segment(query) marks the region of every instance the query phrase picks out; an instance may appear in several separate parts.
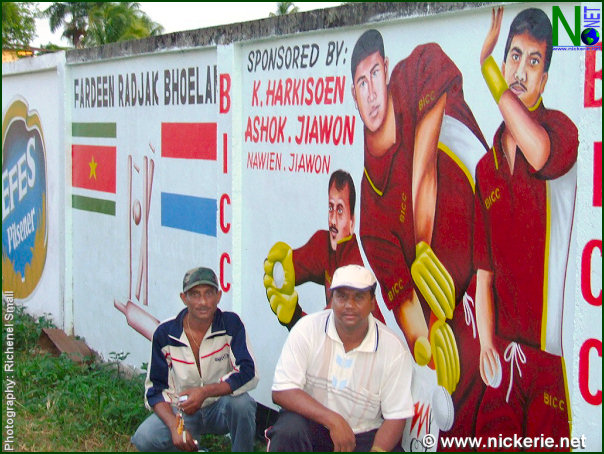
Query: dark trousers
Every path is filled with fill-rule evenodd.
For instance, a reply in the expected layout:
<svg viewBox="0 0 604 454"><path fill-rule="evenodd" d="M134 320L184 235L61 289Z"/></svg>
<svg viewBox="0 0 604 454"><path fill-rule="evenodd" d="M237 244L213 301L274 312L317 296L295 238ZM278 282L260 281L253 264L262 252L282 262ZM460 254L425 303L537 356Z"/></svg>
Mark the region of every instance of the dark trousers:
<svg viewBox="0 0 604 454"><path fill-rule="evenodd" d="M268 442L267 451L272 452L331 452L334 448L328 429L323 426L296 413L282 410L275 424L267 429L265 433ZM355 452L367 452L371 449L377 430L355 434L356 444Z"/></svg>

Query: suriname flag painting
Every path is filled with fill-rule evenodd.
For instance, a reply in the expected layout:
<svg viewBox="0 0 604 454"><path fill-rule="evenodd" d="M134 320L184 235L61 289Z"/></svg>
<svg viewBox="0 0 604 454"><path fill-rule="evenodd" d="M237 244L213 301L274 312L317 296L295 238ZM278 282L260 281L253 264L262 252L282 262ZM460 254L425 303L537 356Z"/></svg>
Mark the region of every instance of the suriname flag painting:
<svg viewBox="0 0 604 454"><path fill-rule="evenodd" d="M108 215L115 215L116 199L116 123L72 123L72 204L73 208Z"/></svg>

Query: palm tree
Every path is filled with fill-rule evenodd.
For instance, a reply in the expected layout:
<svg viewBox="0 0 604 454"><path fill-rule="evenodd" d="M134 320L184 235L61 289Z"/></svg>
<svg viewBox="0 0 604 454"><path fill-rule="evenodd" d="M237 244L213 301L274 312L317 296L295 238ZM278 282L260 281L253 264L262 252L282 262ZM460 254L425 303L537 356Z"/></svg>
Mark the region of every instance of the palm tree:
<svg viewBox="0 0 604 454"><path fill-rule="evenodd" d="M88 31L84 41L85 46L97 46L109 43L142 38L159 35L163 32L163 27L150 19L144 12L140 10L140 4L135 2L106 2L102 7L93 9L90 13L89 19L90 21Z"/></svg>
<svg viewBox="0 0 604 454"><path fill-rule="evenodd" d="M103 2L54 2L50 7L43 11L43 15L49 18L49 22L50 28L53 33L62 27L64 29L62 36L70 40L76 49L82 47L82 39L86 34L88 26L88 18L91 10L103 4Z"/></svg>
<svg viewBox="0 0 604 454"><path fill-rule="evenodd" d="M285 15L292 13L297 13L300 9L296 6L295 6L294 2L277 2L276 5L277 5L277 9L276 13L270 13L270 17Z"/></svg>
<svg viewBox="0 0 604 454"><path fill-rule="evenodd" d="M136 2L55 2L42 13L49 18L51 31L55 32L60 26L64 28L63 36L70 39L75 48L95 46L121 41L159 35L163 32L163 27L150 19L140 8L140 3Z"/></svg>

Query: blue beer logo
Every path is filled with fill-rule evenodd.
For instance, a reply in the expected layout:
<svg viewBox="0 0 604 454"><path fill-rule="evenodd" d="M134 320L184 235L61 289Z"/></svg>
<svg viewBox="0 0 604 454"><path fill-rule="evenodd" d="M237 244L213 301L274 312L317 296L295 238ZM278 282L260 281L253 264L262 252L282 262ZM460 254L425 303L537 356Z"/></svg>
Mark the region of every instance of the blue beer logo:
<svg viewBox="0 0 604 454"><path fill-rule="evenodd" d="M37 112L28 110L28 105L23 99L16 99L4 114L2 126L2 259L3 291L13 291L15 298L26 298L33 292L39 282L43 272L47 253L48 230L47 219L46 159L45 144L42 125Z"/></svg>

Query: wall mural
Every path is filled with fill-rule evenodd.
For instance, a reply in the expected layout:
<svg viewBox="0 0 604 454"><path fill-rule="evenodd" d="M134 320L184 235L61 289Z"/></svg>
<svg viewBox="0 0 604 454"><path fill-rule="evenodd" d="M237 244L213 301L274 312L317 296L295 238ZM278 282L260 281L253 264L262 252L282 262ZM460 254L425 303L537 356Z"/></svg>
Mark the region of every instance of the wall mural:
<svg viewBox="0 0 604 454"><path fill-rule="evenodd" d="M42 121L37 112L29 107L25 99L16 99L10 105L3 115L2 130L2 249L3 291L12 291L15 298L25 298L32 294L43 274L47 253L48 224L47 218L46 149Z"/></svg>
<svg viewBox="0 0 604 454"><path fill-rule="evenodd" d="M533 8L511 13L509 29L502 30L503 7L493 11L490 25L485 23L482 49L474 57L472 82L479 81L491 90L493 98L484 100L500 112L494 137L485 137L464 94L465 75L438 43L417 44L404 58L394 60L388 54L394 43L376 29L365 30L353 41L310 43L251 51L244 72L253 76L245 143L250 182L260 170L287 203L296 175L278 178L279 172L321 175L313 180L328 192L327 230L318 230L306 241L294 241L290 232L300 220L273 215L269 236L278 240L266 248L263 270L266 299L278 323L290 329L306 313L300 285L310 281L323 286L329 308L329 283L336 266L363 262L374 270L380 284L383 304L373 315L384 322L382 311L390 311L389 324L403 335L415 359L413 389L415 416L407 423L402 447L412 451L447 449L445 439L471 435L482 436L569 437L572 419L562 341L565 286L574 269L569 259L577 180L578 133L574 122L564 113L547 107L546 90L552 56L552 24L545 11ZM321 115L325 104L350 104L350 95L364 135L344 134L347 124L354 125L355 116ZM327 47L326 72L340 59L337 75L322 76L319 62ZM348 141L355 153L341 160L338 154ZM288 137L292 117L297 118L299 132ZM289 66L293 69L276 81L272 74ZM256 115L256 111L278 112L278 118ZM429 446L423 440L431 433L439 442ZM299 106L300 114L287 115L289 106ZM361 184L357 207L355 180ZM319 114L305 114L307 105ZM347 65L349 76L339 70ZM465 72L472 68L463 60ZM269 73L263 80L257 72Z"/></svg>
<svg viewBox="0 0 604 454"><path fill-rule="evenodd" d="M594 124L592 108L601 108L601 52L560 48L560 36L572 32L563 14L588 14L578 6L528 8L518 3L499 9L376 22L370 25L238 42L230 45L86 62L66 66L72 179L66 179L71 208L73 263L73 320L76 333L102 354L124 350L135 367L148 360L149 341L157 324L181 310L180 288L184 271L200 265L215 268L224 294L220 307L241 313L262 377L252 397L273 409L270 390L275 364L289 330L306 314L330 307L330 282L336 267L357 262L372 268L379 282L374 316L401 336L413 357L414 416L407 421L401 445L407 451L459 450L454 437L592 437L591 449L601 448L601 437L584 432L601 414L601 239L593 239L593 208L601 210L601 113ZM43 271L46 254L46 155L42 122L35 109L20 97L4 108L2 179L3 239L3 288L24 299L33 292Z"/></svg>

